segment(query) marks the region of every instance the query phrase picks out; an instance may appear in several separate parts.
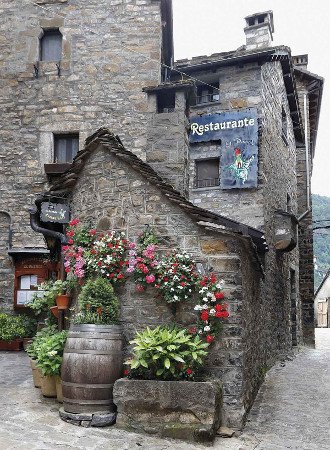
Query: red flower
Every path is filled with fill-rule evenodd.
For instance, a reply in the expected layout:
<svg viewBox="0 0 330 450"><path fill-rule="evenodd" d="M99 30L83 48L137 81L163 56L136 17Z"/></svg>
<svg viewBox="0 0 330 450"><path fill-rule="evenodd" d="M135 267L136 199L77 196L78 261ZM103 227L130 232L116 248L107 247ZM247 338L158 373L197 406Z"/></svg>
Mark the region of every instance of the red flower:
<svg viewBox="0 0 330 450"><path fill-rule="evenodd" d="M215 317L218 318L225 318L229 317L229 312L225 310L221 310L223 311L218 311L215 313Z"/></svg>
<svg viewBox="0 0 330 450"><path fill-rule="evenodd" d="M188 367L186 371L187 375L190 375L194 372L189 368Z"/></svg>
<svg viewBox="0 0 330 450"><path fill-rule="evenodd" d="M74 226L78 224L79 223L79 219L78 218L74 218L76 219L72 219L69 223L69 226Z"/></svg>
<svg viewBox="0 0 330 450"><path fill-rule="evenodd" d="M208 343L212 343L214 339L214 336L212 335L207 335L206 338L206 342Z"/></svg>
<svg viewBox="0 0 330 450"><path fill-rule="evenodd" d="M201 284L199 285L203 287L206 286L206 282L202 280L202 282L201 280L199 284Z"/></svg>
<svg viewBox="0 0 330 450"><path fill-rule="evenodd" d="M169 280L169 278L168 277L164 277L163 281L164 279L164 282L168 282Z"/></svg>
<svg viewBox="0 0 330 450"><path fill-rule="evenodd" d="M73 237L75 234L75 232L73 231L67 231L66 235L69 237Z"/></svg>
<svg viewBox="0 0 330 450"><path fill-rule="evenodd" d="M73 239L69 239L68 242L69 245L72 245L74 243Z"/></svg>
<svg viewBox="0 0 330 450"><path fill-rule="evenodd" d="M208 320L209 316L209 315L208 311L204 310L201 312L201 320L206 321Z"/></svg>
<svg viewBox="0 0 330 450"><path fill-rule="evenodd" d="M197 331L196 327L192 327L188 329L188 332L191 334L196 334L197 332Z"/></svg>
<svg viewBox="0 0 330 450"><path fill-rule="evenodd" d="M70 267L65 267L65 272L68 273L70 272Z"/></svg>
<svg viewBox="0 0 330 450"><path fill-rule="evenodd" d="M142 271L145 275L146 274L150 271L149 270L147 266L143 266Z"/></svg>
<svg viewBox="0 0 330 450"><path fill-rule="evenodd" d="M148 275L145 278L146 282L149 284L153 283L155 280L155 276L152 274Z"/></svg>
<svg viewBox="0 0 330 450"><path fill-rule="evenodd" d="M126 368L123 372L124 377L125 376L128 376L129 374L129 370L127 369Z"/></svg>
<svg viewBox="0 0 330 450"><path fill-rule="evenodd" d="M89 232L90 235L92 236L96 235L97 231L95 229L91 229Z"/></svg>
<svg viewBox="0 0 330 450"><path fill-rule="evenodd" d="M213 273L210 275L210 279L211 283L216 283L217 280L215 274Z"/></svg>
<svg viewBox="0 0 330 450"><path fill-rule="evenodd" d="M186 283L184 282L180 282L180 285L183 287L187 286L186 285Z"/></svg>
<svg viewBox="0 0 330 450"><path fill-rule="evenodd" d="M217 300L222 299L225 297L223 293L221 292L215 292L214 295Z"/></svg>
<svg viewBox="0 0 330 450"><path fill-rule="evenodd" d="M102 266L102 262L98 261L100 262L97 262L97 264L100 268Z"/></svg>
<svg viewBox="0 0 330 450"><path fill-rule="evenodd" d="M125 276L121 273L119 275L118 273L117 279L121 279Z"/></svg>

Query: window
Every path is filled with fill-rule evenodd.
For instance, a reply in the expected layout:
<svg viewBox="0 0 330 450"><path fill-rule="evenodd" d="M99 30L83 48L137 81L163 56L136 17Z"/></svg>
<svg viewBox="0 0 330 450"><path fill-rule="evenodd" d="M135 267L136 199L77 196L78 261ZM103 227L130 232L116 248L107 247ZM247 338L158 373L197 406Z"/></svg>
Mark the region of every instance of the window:
<svg viewBox="0 0 330 450"><path fill-rule="evenodd" d="M197 104L207 103L212 102L216 102L220 100L219 89L219 84L217 83L210 83L212 84L207 83L209 84L205 84L198 86L197 87Z"/></svg>
<svg viewBox="0 0 330 450"><path fill-rule="evenodd" d="M287 116L284 108L282 106L282 137L285 143L288 144L288 131Z"/></svg>
<svg viewBox="0 0 330 450"><path fill-rule="evenodd" d="M79 149L79 134L60 134L58 135L54 135L54 163L71 163L76 155Z"/></svg>
<svg viewBox="0 0 330 450"><path fill-rule="evenodd" d="M198 188L208 187L219 186L219 158L211 158L213 159L197 160L196 163L196 170L195 187Z"/></svg>
<svg viewBox="0 0 330 450"><path fill-rule="evenodd" d="M168 91L159 92L157 96L157 109L158 113L162 113L173 112L175 109L175 91L167 90Z"/></svg>
<svg viewBox="0 0 330 450"><path fill-rule="evenodd" d="M62 56L62 35L58 29L51 30L44 30L44 33L40 40L40 61L60 61Z"/></svg>

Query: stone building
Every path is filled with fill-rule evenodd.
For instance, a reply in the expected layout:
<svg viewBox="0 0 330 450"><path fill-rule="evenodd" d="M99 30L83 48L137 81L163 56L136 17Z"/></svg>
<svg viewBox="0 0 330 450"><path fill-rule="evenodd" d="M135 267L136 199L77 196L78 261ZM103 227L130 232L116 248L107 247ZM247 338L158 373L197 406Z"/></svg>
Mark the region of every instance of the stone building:
<svg viewBox="0 0 330 450"><path fill-rule="evenodd" d="M40 222L41 204L71 206L72 214L125 231L130 239L134 239L146 224L154 226L166 248L177 247L188 251L208 269L212 268L225 279L231 314L220 341L214 345L208 363L208 373L224 382L224 420L227 425L241 427L267 369L279 358L301 343L313 344L313 269L310 179L322 93L323 79L306 70L307 55L293 57L288 46L270 47L274 26L271 10L246 17L246 44L236 50L172 63L171 0L103 0L82 6L78 0L41 0L23 5L16 1L3 9L2 32L15 47L16 52L10 52L5 41L1 43L2 66L1 97L3 116L0 177L1 181L0 229L5 231L0 240L0 301L7 307L23 308L29 291L48 273L60 269L40 257L56 253L56 238L65 239L61 223ZM127 340L136 328L174 320L184 323L188 321L186 314L174 318L166 308L155 304L155 298L141 298L128 284L121 294L123 323ZM28 210L40 192L32 218L34 228L45 235L48 245L29 228ZM142 311L138 316L132 306Z"/></svg>
<svg viewBox="0 0 330 450"><path fill-rule="evenodd" d="M57 267L48 267L44 259L49 252L41 236L31 230L28 209L33 205L36 193L45 190L48 181L67 169L87 136L105 124L113 129L132 151L143 158L147 139L148 102L141 88L150 84L159 84L166 74L160 63L171 65L173 52L171 0L92 0L87 3L79 0L41 0L22 2L17 0L1 3L0 46L0 65L1 69L0 92L1 117L0 144L0 307L8 309L23 307L37 281L48 276Z"/></svg>

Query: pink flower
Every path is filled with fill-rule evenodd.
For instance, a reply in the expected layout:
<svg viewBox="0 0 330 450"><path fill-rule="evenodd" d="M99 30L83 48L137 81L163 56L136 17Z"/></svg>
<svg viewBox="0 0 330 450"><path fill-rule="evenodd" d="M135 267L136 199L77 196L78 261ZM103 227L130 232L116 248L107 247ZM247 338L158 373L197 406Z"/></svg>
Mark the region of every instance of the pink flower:
<svg viewBox="0 0 330 450"><path fill-rule="evenodd" d="M155 276L152 274L148 275L145 277L147 283L150 284L154 282L155 280Z"/></svg>
<svg viewBox="0 0 330 450"><path fill-rule="evenodd" d="M136 290L139 292L143 292L144 291L144 287L140 284L137 284L136 286Z"/></svg>
<svg viewBox="0 0 330 450"><path fill-rule="evenodd" d="M129 249L131 250L135 250L136 248L136 244L134 242L130 242L129 245Z"/></svg>
<svg viewBox="0 0 330 450"><path fill-rule="evenodd" d="M127 273L131 273L135 271L133 270L135 270L133 266L129 266L126 271Z"/></svg>

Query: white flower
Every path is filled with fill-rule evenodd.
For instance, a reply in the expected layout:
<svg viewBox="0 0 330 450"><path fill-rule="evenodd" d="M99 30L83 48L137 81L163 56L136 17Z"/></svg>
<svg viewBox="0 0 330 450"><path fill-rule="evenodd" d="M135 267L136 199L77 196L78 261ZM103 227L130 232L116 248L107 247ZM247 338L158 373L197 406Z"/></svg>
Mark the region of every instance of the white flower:
<svg viewBox="0 0 330 450"><path fill-rule="evenodd" d="M210 331L210 326L205 326L204 329L205 333L206 332Z"/></svg>
<svg viewBox="0 0 330 450"><path fill-rule="evenodd" d="M206 302L208 302L208 298L207 297L203 297L203 301Z"/></svg>
<svg viewBox="0 0 330 450"><path fill-rule="evenodd" d="M208 310L206 309L208 309L208 305L206 304L205 303L202 307L202 309Z"/></svg>
<svg viewBox="0 0 330 450"><path fill-rule="evenodd" d="M53 350L54 351L49 351L47 354L50 356L55 356L57 353L57 351Z"/></svg>
<svg viewBox="0 0 330 450"><path fill-rule="evenodd" d="M214 315L216 311L216 310L212 308L213 309L210 309L209 313L210 315Z"/></svg>
<svg viewBox="0 0 330 450"><path fill-rule="evenodd" d="M208 292L206 295L209 297L212 297L213 295L213 293L212 292Z"/></svg>
<svg viewBox="0 0 330 450"><path fill-rule="evenodd" d="M190 293L193 291L190 289L187 291Z"/></svg>
<svg viewBox="0 0 330 450"><path fill-rule="evenodd" d="M174 295L173 297L176 302L179 298L177 297L179 296Z"/></svg>
<svg viewBox="0 0 330 450"><path fill-rule="evenodd" d="M178 289L182 290L183 288L184 287L180 285L179 284Z"/></svg>
<svg viewBox="0 0 330 450"><path fill-rule="evenodd" d="M174 291L174 288L172 286L170 290L173 291Z"/></svg>
<svg viewBox="0 0 330 450"><path fill-rule="evenodd" d="M195 311L199 311L203 309L204 308L200 305L196 305L194 308Z"/></svg>
<svg viewBox="0 0 330 450"><path fill-rule="evenodd" d="M216 302L216 296L215 298L214 294L212 294L211 302Z"/></svg>

